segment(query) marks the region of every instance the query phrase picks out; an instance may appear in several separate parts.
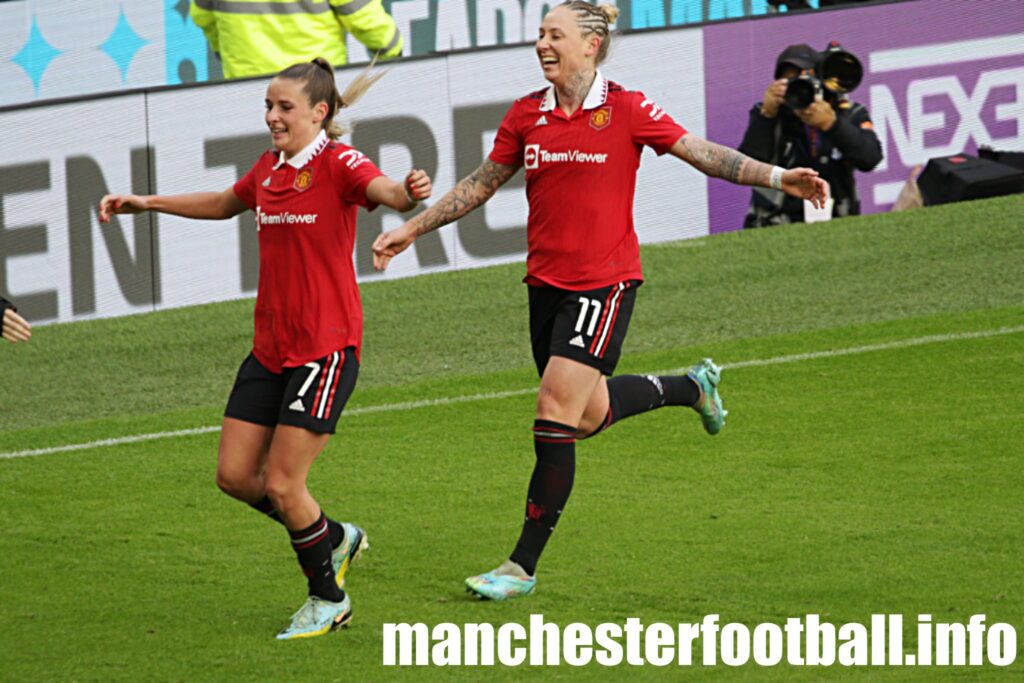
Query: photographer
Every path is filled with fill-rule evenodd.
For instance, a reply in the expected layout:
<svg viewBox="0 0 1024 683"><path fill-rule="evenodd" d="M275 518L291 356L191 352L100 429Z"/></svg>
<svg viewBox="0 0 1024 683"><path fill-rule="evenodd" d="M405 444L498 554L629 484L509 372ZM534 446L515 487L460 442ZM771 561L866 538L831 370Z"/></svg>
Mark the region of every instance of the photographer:
<svg viewBox="0 0 1024 683"><path fill-rule="evenodd" d="M847 99L846 94L859 84L862 73L859 61L833 42L823 54L805 44L791 45L780 54L776 62L775 79L765 91L764 101L753 106L739 151L758 160L788 168L806 166L814 169L829 183L834 217L859 214L860 207L854 179L854 170L871 171L882 159L882 150L865 106ZM802 201L771 189L754 188L744 228L762 227L804 221L804 205Z"/></svg>
<svg viewBox="0 0 1024 683"><path fill-rule="evenodd" d="M0 296L0 337L12 343L20 341L27 341L31 335L31 325L17 313L16 307L9 301Z"/></svg>

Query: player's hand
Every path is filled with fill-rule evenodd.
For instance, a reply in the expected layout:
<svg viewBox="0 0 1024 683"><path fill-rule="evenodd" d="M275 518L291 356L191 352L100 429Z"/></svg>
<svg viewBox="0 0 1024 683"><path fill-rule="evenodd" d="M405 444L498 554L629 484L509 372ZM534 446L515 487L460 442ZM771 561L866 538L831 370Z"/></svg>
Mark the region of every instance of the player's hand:
<svg viewBox="0 0 1024 683"><path fill-rule="evenodd" d="M761 109L761 114L767 118L776 118L779 108L783 102L785 92L788 82L786 78L781 78L772 82L765 91Z"/></svg>
<svg viewBox="0 0 1024 683"><path fill-rule="evenodd" d="M12 308L8 308L3 311L3 318L0 327L2 327L2 338L10 342L15 343L21 341L27 341L31 336L31 325Z"/></svg>
<svg viewBox="0 0 1024 683"><path fill-rule="evenodd" d="M786 170L782 175L782 188L787 194L811 201L816 208L823 208L828 195L828 183L819 177L817 171L809 168L797 168Z"/></svg>
<svg viewBox="0 0 1024 683"><path fill-rule="evenodd" d="M432 189L431 180L425 171L418 169L412 169L406 177L404 183L405 192L410 200L414 202L419 202L430 197Z"/></svg>
<svg viewBox="0 0 1024 683"><path fill-rule="evenodd" d="M148 203L144 197L133 195L107 195L102 198L99 208L99 218L102 223L107 223L112 215L117 214L132 214L139 213L148 209Z"/></svg>
<svg viewBox="0 0 1024 683"><path fill-rule="evenodd" d="M374 264L375 270L384 271L391 259L409 247L415 239L415 233L410 224L407 223L400 227L379 235L373 244Z"/></svg>
<svg viewBox="0 0 1024 683"><path fill-rule="evenodd" d="M829 131L835 123L836 119L836 115L835 111L829 103L823 100L819 99L813 102L806 108L794 111L797 117L804 123L822 131Z"/></svg>

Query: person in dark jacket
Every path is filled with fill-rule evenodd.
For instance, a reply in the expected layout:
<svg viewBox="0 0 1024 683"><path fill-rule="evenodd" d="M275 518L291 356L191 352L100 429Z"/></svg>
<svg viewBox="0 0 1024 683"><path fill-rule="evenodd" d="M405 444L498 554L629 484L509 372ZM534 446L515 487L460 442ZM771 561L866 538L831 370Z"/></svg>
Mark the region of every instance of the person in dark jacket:
<svg viewBox="0 0 1024 683"><path fill-rule="evenodd" d="M819 53L805 43L787 47L778 57L773 81L765 91L764 99L750 110L748 126L738 150L755 159L787 168L810 167L829 183L833 203L832 216L837 217L860 214L860 204L855 183L854 170L865 172L872 170L881 162L883 153L868 112L864 106L843 96L820 98L804 109L792 110L783 100L788 80L803 73L812 73ZM762 227L804 221L804 205L802 200L768 188L755 188L744 224L745 228Z"/></svg>

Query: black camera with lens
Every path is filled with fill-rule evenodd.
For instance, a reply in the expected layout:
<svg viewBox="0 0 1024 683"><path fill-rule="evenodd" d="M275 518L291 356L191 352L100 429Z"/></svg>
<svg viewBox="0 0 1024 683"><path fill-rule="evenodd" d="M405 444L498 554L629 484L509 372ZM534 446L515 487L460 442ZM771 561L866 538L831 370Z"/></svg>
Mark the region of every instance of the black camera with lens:
<svg viewBox="0 0 1024 683"><path fill-rule="evenodd" d="M792 109L804 109L817 99L822 98L834 104L841 96L854 90L861 82L863 75L863 68L858 58L846 50L837 41L832 41L824 51L817 54L812 73L799 75L788 81L784 97L785 104Z"/></svg>

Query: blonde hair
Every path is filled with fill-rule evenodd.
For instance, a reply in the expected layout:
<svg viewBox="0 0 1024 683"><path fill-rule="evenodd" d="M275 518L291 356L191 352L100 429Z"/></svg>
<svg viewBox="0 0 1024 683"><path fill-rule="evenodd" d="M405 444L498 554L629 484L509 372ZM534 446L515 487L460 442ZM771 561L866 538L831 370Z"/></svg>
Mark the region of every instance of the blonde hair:
<svg viewBox="0 0 1024 683"><path fill-rule="evenodd" d="M608 4L595 5L585 0L567 0L560 4L574 13L577 25L582 35L596 34L600 40L596 61L596 65L600 65L606 60L611 42L611 35L610 24L614 23L619 14L619 10L616 6Z"/></svg>
<svg viewBox="0 0 1024 683"><path fill-rule="evenodd" d="M330 139L336 140L351 130L334 120L341 109L352 106L368 91L370 87L386 74L387 70L370 74L377 61L376 55L363 71L358 74L342 93L338 92L333 69L328 60L319 57L309 62L295 64L279 72L276 77L294 80L304 83L303 91L307 96L311 107L323 101L327 104L328 112L321 125Z"/></svg>

